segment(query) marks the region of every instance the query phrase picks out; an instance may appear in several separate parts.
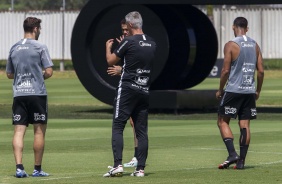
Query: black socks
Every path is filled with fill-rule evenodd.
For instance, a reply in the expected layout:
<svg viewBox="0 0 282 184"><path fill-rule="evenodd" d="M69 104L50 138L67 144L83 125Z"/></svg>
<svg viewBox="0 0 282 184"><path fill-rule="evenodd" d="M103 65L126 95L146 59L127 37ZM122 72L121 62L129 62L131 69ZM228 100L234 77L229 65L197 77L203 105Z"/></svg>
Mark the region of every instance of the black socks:
<svg viewBox="0 0 282 184"><path fill-rule="evenodd" d="M234 147L233 138L224 138L223 140L226 146L228 152L230 156L236 155L237 154Z"/></svg>

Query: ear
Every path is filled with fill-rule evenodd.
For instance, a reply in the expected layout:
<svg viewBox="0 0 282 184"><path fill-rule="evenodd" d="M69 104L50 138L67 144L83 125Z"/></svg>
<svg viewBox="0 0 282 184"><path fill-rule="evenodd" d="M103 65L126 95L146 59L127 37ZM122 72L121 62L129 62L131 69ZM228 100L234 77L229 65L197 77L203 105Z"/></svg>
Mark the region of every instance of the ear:
<svg viewBox="0 0 282 184"><path fill-rule="evenodd" d="M247 27L246 30L247 33L249 28L249 27Z"/></svg>
<svg viewBox="0 0 282 184"><path fill-rule="evenodd" d="M235 32L235 26L233 24L232 28Z"/></svg>

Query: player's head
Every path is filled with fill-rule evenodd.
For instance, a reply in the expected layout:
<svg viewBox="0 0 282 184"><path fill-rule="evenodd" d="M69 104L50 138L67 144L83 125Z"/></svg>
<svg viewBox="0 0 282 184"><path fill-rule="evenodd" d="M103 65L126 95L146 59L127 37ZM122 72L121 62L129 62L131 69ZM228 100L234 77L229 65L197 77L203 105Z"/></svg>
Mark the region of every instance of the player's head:
<svg viewBox="0 0 282 184"><path fill-rule="evenodd" d="M122 19L120 23L121 25L122 34L125 36L129 36L129 31L127 26L126 21L125 19Z"/></svg>
<svg viewBox="0 0 282 184"><path fill-rule="evenodd" d="M40 22L41 24L41 19L39 19L35 17L27 17L24 21L23 26L25 34L26 33L36 34L35 35L35 39L38 40L40 33L41 27Z"/></svg>
<svg viewBox="0 0 282 184"><path fill-rule="evenodd" d="M244 33L246 33L248 30L248 22L246 18L242 17L238 17L234 19L233 24L233 28L235 36L237 36L237 32L240 31Z"/></svg>
<svg viewBox="0 0 282 184"><path fill-rule="evenodd" d="M128 26L129 31L131 29L142 29L143 21L140 13L136 11L135 11L128 13L125 17L126 23Z"/></svg>

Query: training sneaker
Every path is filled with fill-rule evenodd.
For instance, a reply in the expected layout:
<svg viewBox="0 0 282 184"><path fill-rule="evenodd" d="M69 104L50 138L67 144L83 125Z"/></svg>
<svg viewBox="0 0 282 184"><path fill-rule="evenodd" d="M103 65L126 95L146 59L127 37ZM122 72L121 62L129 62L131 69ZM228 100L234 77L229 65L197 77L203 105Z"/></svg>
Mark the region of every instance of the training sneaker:
<svg viewBox="0 0 282 184"><path fill-rule="evenodd" d="M122 177L123 175L123 167L124 166L120 165L117 167L113 167L109 166L107 167L111 170L102 176L104 177Z"/></svg>
<svg viewBox="0 0 282 184"><path fill-rule="evenodd" d="M218 169L227 169L231 164L235 163L240 159L239 155L234 155L236 156L228 156L226 160L226 161L223 162L223 163L218 166Z"/></svg>
<svg viewBox="0 0 282 184"><path fill-rule="evenodd" d="M244 162L246 162L242 159L239 159L235 166L232 168L236 169L241 170L239 169L244 169Z"/></svg>
<svg viewBox="0 0 282 184"><path fill-rule="evenodd" d="M24 178L29 176L25 171L20 169L16 169L16 172L15 177L20 178Z"/></svg>
<svg viewBox="0 0 282 184"><path fill-rule="evenodd" d="M135 170L130 176L140 177L144 177L145 173L144 174L144 170L140 170L142 169L138 170L139 171Z"/></svg>
<svg viewBox="0 0 282 184"><path fill-rule="evenodd" d="M131 161L127 163L124 163L124 167L137 167L138 161L136 157L133 157Z"/></svg>
<svg viewBox="0 0 282 184"><path fill-rule="evenodd" d="M45 171L40 170L42 171L34 170L32 174L33 177L45 177L49 176L49 174L44 172Z"/></svg>

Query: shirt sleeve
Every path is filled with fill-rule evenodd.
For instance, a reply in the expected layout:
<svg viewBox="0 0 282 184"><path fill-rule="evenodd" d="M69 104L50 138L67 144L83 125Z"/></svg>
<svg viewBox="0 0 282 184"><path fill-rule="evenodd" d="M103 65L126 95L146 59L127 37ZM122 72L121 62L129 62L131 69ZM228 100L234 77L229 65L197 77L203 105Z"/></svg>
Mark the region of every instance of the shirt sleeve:
<svg viewBox="0 0 282 184"><path fill-rule="evenodd" d="M12 51L13 50L11 50L8 57L6 65L6 73L13 74L14 74L14 69L11 57Z"/></svg>
<svg viewBox="0 0 282 184"><path fill-rule="evenodd" d="M119 44L115 50L114 49L114 53L120 58L123 58L125 54L128 49L129 45L130 45L129 40L125 39L123 39Z"/></svg>
<svg viewBox="0 0 282 184"><path fill-rule="evenodd" d="M46 45L43 45L42 48L41 58L42 66L45 68L43 69L50 67L54 66L53 65L53 63L49 54L48 47L47 49Z"/></svg>

